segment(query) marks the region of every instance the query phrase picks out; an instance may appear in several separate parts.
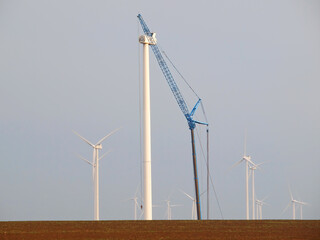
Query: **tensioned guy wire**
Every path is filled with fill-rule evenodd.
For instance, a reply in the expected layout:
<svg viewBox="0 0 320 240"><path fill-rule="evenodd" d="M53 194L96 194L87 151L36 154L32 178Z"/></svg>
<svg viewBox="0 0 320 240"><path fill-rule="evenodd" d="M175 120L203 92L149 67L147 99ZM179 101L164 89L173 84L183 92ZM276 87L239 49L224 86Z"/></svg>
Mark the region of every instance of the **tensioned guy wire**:
<svg viewBox="0 0 320 240"><path fill-rule="evenodd" d="M217 201L217 203L222 219L224 219L222 211L220 206L219 199L214 186L212 178L210 171L209 169L209 173L210 181L212 186L213 192L214 190L215 197ZM196 129L197 136L199 141L201 150L203 157L204 160L205 158L205 156L201 140L199 136L198 130Z"/></svg>
<svg viewBox="0 0 320 240"><path fill-rule="evenodd" d="M160 48L159 43L158 45L164 55L176 71L184 81L191 90L197 97L199 100L200 98L191 86L180 72L173 63L170 59L165 52L165 51Z"/></svg>

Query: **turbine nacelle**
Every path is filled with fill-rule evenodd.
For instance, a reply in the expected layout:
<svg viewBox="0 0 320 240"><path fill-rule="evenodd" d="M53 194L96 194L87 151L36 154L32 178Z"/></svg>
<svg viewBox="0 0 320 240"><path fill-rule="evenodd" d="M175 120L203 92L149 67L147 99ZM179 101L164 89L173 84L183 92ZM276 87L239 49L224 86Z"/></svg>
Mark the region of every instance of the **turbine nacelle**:
<svg viewBox="0 0 320 240"><path fill-rule="evenodd" d="M247 155L248 156L243 156L242 161L246 161L252 165L252 166L256 166L257 165L253 163L251 159L251 156Z"/></svg>
<svg viewBox="0 0 320 240"><path fill-rule="evenodd" d="M139 38L139 42L142 44L156 45L157 44L157 40L155 36L157 34L155 33L151 33L151 36L145 35L141 35Z"/></svg>
<svg viewBox="0 0 320 240"><path fill-rule="evenodd" d="M256 164L252 161L250 161L250 165L251 164L249 167L251 171L258 170L256 169L261 169L259 166L265 163Z"/></svg>
<svg viewBox="0 0 320 240"><path fill-rule="evenodd" d="M96 149L102 149L102 144L98 144L93 147Z"/></svg>
<svg viewBox="0 0 320 240"><path fill-rule="evenodd" d="M263 206L264 205L270 205L266 203L262 200L255 199L257 200L255 201L257 205Z"/></svg>

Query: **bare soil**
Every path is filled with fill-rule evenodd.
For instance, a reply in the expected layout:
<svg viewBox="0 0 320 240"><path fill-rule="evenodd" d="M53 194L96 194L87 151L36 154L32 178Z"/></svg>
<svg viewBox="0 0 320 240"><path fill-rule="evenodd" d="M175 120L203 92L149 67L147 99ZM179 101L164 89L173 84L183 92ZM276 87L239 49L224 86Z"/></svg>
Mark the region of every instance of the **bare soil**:
<svg viewBox="0 0 320 240"><path fill-rule="evenodd" d="M51 240L55 239L76 240L105 240L109 239L116 240L124 239L128 240L139 239L173 239L194 240L219 239L223 240L238 239L253 240L251 239L296 240L320 240L320 220L255 220L213 220L193 221L189 220L167 221L161 221L37 221L15 222L0 222L0 240Z"/></svg>

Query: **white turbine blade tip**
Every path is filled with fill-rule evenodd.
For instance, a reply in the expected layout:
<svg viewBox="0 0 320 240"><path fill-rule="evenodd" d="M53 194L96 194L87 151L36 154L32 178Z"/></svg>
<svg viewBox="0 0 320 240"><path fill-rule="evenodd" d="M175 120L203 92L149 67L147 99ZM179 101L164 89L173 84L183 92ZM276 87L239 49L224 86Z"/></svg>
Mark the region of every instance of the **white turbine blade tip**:
<svg viewBox="0 0 320 240"><path fill-rule="evenodd" d="M255 166L259 169L262 169L259 167L265 163L266 162L263 162L258 164Z"/></svg>
<svg viewBox="0 0 320 240"><path fill-rule="evenodd" d="M295 201L299 204L305 205L309 205L305 202L299 201Z"/></svg>
<svg viewBox="0 0 320 240"><path fill-rule="evenodd" d="M102 155L99 159L100 161L102 159L112 151L113 150L110 150L108 151Z"/></svg>
<svg viewBox="0 0 320 240"><path fill-rule="evenodd" d="M243 160L242 158L241 160L237 162L231 166L231 169L235 167L240 164Z"/></svg>
<svg viewBox="0 0 320 240"><path fill-rule="evenodd" d="M114 130L110 133L105 136L97 142L97 145L100 144L107 138L122 128L118 128Z"/></svg>
<svg viewBox="0 0 320 240"><path fill-rule="evenodd" d="M293 197L290 186L289 184L289 188L288 186L290 195L292 202L294 200Z"/></svg>
<svg viewBox="0 0 320 240"><path fill-rule="evenodd" d="M252 164L253 167L257 167L257 165L249 158L244 158L251 164Z"/></svg>
<svg viewBox="0 0 320 240"><path fill-rule="evenodd" d="M182 193L192 200L193 200L195 199L188 194L181 190L180 190Z"/></svg>
<svg viewBox="0 0 320 240"><path fill-rule="evenodd" d="M84 141L90 145L90 146L95 147L92 143L80 135L80 134L73 130L73 133L77 135L79 137Z"/></svg>
<svg viewBox="0 0 320 240"><path fill-rule="evenodd" d="M289 203L285 208L281 214L281 217L283 215L286 210L287 210L290 205L290 201Z"/></svg>
<svg viewBox="0 0 320 240"><path fill-rule="evenodd" d="M84 161L93 166L93 164L85 158L78 154L76 154L80 159Z"/></svg>

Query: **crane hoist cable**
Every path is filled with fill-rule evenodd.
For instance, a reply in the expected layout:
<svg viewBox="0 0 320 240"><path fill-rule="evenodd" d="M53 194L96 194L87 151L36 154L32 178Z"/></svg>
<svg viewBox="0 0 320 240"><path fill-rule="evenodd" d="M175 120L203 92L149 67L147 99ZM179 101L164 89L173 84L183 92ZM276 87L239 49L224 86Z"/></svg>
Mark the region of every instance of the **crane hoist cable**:
<svg viewBox="0 0 320 240"><path fill-rule="evenodd" d="M217 203L222 220L223 219L224 219L220 204L218 196L213 183L212 176L209 170L209 174L208 174L212 188L214 192ZM199 135L198 131L196 131L200 146L203 157L204 160L205 158L204 149L202 144L201 139ZM207 127L207 137L209 133L209 130Z"/></svg>
<svg viewBox="0 0 320 240"><path fill-rule="evenodd" d="M187 81L177 68L170 59L167 55L165 51L161 49L162 52L167 59L171 64L176 71L184 81L191 90L197 97L199 99L201 98L198 95ZM202 101L201 104L202 106Z"/></svg>

